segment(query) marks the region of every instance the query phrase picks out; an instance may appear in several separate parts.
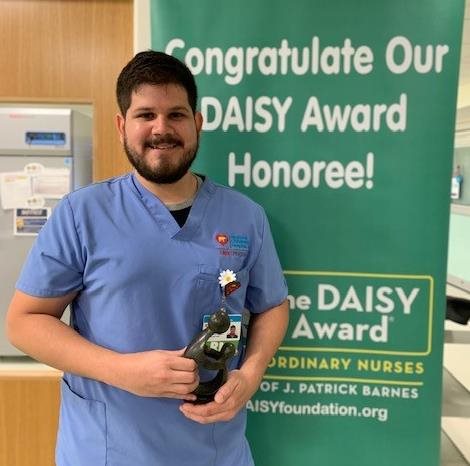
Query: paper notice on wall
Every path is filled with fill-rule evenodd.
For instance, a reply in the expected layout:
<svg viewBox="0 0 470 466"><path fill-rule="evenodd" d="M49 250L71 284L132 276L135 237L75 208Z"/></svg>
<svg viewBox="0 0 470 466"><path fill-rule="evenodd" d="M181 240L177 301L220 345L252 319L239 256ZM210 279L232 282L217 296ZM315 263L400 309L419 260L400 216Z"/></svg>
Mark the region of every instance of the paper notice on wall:
<svg viewBox="0 0 470 466"><path fill-rule="evenodd" d="M71 172L69 168L46 168L39 164L27 164L22 172L8 172L0 173L0 191L1 205L3 209L28 208L34 208L43 207L46 199L60 199L70 191L70 176Z"/></svg>
<svg viewBox="0 0 470 466"><path fill-rule="evenodd" d="M4 173L0 173L0 188L1 204L3 209L12 209L16 207L26 207L28 204L28 199L32 197L31 177L29 175L22 172L6 172Z"/></svg>
<svg viewBox="0 0 470 466"><path fill-rule="evenodd" d="M32 176L32 189L33 195L38 195L50 199L60 199L70 191L70 169L66 168L59 169L45 169L42 173Z"/></svg>
<svg viewBox="0 0 470 466"><path fill-rule="evenodd" d="M49 217L52 209L48 207L46 208L40 208L36 209L24 208L14 209L14 223L13 227L15 236L36 236Z"/></svg>
<svg viewBox="0 0 470 466"><path fill-rule="evenodd" d="M32 195L39 196L49 199L60 199L67 193L70 191L70 168L46 168L43 164L36 162L32 162L25 165L24 170L25 173L31 176L32 188Z"/></svg>

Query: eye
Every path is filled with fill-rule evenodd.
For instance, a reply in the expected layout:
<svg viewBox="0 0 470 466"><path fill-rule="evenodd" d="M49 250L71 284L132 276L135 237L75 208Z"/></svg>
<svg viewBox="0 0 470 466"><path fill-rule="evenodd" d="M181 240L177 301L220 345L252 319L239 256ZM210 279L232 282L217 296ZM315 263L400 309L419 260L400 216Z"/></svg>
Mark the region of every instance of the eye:
<svg viewBox="0 0 470 466"><path fill-rule="evenodd" d="M171 112L169 116L170 116L171 119L177 120L185 118L186 115L182 112Z"/></svg>
<svg viewBox="0 0 470 466"><path fill-rule="evenodd" d="M146 120L151 120L155 118L155 114L151 112L147 112L136 115L138 116L136 117L139 118Z"/></svg>

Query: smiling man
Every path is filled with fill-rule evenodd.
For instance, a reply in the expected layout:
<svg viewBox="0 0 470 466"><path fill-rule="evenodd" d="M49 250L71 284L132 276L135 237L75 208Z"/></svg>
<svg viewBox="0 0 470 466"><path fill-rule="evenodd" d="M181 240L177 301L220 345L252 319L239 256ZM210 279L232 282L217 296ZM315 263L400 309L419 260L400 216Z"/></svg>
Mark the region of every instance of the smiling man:
<svg viewBox="0 0 470 466"><path fill-rule="evenodd" d="M133 94L131 104L124 118L121 114L117 115L117 124L126 153L131 164L136 168L138 175L148 182L158 184L173 184L185 176L191 177L189 169L196 155L198 147L198 138L202 123L202 115L198 112L194 114L188 102L186 92L180 85L170 84L158 86L143 83Z"/></svg>
<svg viewBox="0 0 470 466"><path fill-rule="evenodd" d="M286 285L263 209L246 197L189 170L197 152L203 116L196 110L197 92L193 76L183 62L160 52L148 51L137 54L123 69L117 81L117 96L120 112L116 119L120 140L135 171L70 193L59 204L38 237L19 278L7 317L8 336L14 345L35 358L64 371L56 460L57 466L209 466L251 466L253 462L245 434L246 415L245 404L256 391L266 369L285 333L288 317ZM195 361L183 357L184 347L203 327L204 319L222 306L222 289L218 280L230 271L241 285L224 302L228 312L238 323L245 308L250 314L247 339L237 343L240 350L231 362L228 379L208 404L195 404L194 392L200 381ZM59 320L68 304L72 306L70 327Z"/></svg>

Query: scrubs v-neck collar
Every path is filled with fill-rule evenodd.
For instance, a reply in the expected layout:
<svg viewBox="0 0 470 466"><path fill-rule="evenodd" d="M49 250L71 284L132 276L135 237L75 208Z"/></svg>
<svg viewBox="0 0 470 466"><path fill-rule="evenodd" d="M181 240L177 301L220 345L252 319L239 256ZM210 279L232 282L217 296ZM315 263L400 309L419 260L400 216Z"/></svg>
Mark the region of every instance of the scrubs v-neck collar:
<svg viewBox="0 0 470 466"><path fill-rule="evenodd" d="M157 223L160 229L166 233L171 238L188 241L192 239L199 229L204 217L209 201L217 188L206 176L203 182L197 193L193 203L188 217L185 223L181 229L171 213L158 197L142 185L133 172L129 178L131 187L139 196L149 212Z"/></svg>

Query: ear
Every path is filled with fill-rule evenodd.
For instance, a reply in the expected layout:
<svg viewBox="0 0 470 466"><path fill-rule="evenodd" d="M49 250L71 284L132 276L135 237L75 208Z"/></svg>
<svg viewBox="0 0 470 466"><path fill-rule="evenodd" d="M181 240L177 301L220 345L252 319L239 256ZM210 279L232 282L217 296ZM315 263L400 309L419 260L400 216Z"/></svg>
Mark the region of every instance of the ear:
<svg viewBox="0 0 470 466"><path fill-rule="evenodd" d="M124 142L125 136L125 119L119 112L116 116L116 125L118 132L120 141L123 145Z"/></svg>
<svg viewBox="0 0 470 466"><path fill-rule="evenodd" d="M203 117L201 112L197 111L195 114L195 121L196 127L198 134L199 134L202 129L203 123Z"/></svg>

